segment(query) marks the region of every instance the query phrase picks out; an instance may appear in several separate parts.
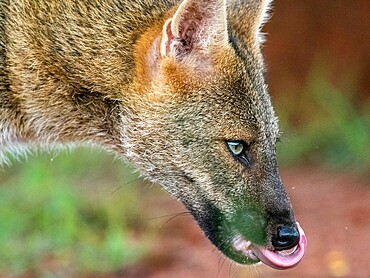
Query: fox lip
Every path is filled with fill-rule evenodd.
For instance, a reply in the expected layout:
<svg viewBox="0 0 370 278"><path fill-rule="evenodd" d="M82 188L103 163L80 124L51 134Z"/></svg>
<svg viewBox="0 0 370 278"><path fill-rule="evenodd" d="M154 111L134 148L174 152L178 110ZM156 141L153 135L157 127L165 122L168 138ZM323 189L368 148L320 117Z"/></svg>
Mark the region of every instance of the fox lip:
<svg viewBox="0 0 370 278"><path fill-rule="evenodd" d="M302 228L300 227L299 223L296 223L300 235L300 239L298 245L288 250L280 251L270 250L265 247L253 244L252 242L245 239L240 235L235 238L232 245L233 249L251 260L256 262L260 261L269 266L276 269L286 269L291 268L297 265L302 259L305 253L307 246L307 239Z"/></svg>

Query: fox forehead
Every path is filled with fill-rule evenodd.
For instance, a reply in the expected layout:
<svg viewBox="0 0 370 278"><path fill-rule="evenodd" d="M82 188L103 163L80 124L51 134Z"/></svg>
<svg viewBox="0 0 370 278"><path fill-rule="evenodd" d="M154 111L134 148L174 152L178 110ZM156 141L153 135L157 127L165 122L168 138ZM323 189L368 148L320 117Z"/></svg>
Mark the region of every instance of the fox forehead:
<svg viewBox="0 0 370 278"><path fill-rule="evenodd" d="M191 88L195 82L190 82L182 87L181 92L183 96L189 94L196 100L191 102L191 106L198 106L199 111L194 113L203 115L203 121L208 118L214 125L222 129L221 133L226 137L255 140L255 139L270 138L275 141L279 134L278 123L263 76L264 70L258 50L254 49L244 50L242 52L230 43L230 48L226 50L220 50L215 57L213 64L214 67L208 75L201 76L197 82L196 88ZM189 97L185 97L185 101L189 101Z"/></svg>
<svg viewBox="0 0 370 278"><path fill-rule="evenodd" d="M258 60L251 62L254 59L252 55L248 57L248 61L242 59L242 65L239 64L237 71L239 73L229 77L231 80L228 90L234 105L229 109L234 112L239 111L238 116L240 124L244 126L253 127L254 131L258 133L258 136L266 136L275 139L278 135L279 131L278 124L268 91L267 85L265 83L263 73L263 66L259 64Z"/></svg>

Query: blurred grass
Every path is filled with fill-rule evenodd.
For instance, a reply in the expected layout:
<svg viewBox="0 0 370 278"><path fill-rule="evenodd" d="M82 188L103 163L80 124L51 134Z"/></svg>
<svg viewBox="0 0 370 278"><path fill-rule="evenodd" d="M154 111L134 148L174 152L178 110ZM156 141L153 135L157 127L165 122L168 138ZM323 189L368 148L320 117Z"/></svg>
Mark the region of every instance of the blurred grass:
<svg viewBox="0 0 370 278"><path fill-rule="evenodd" d="M113 271L133 261L143 253L147 243L136 244L132 233L133 227L128 227L135 222L138 216L138 193L135 185L137 177L133 171L103 152L83 149L76 149L72 153L62 152L54 157L46 154L36 157L30 157L27 163L19 164L15 162L13 166L0 168L0 273L19 275L23 273L33 273L38 277L54 277L51 273L60 272L65 274Z"/></svg>
<svg viewBox="0 0 370 278"><path fill-rule="evenodd" d="M334 168L353 172L362 173L370 171L370 110L369 103L354 100L356 87L352 84L351 88L341 89L334 86L328 79L329 74L324 65L315 66L307 81L305 88L298 93L287 92L277 100L277 109L283 131L282 144L278 144L278 157L283 165L312 164L318 166Z"/></svg>

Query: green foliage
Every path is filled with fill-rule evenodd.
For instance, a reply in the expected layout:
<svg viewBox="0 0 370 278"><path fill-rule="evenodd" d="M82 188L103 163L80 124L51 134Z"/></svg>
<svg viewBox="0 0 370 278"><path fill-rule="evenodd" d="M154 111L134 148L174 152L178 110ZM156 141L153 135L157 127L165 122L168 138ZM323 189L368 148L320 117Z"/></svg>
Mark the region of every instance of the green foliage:
<svg viewBox="0 0 370 278"><path fill-rule="evenodd" d="M308 80L306 88L302 91L300 95L287 93L278 100L278 107L283 132L283 144L280 144L278 148L280 158L282 162L290 164L300 162L309 163L360 172L366 171L370 169L370 112L369 105L365 103L360 107L356 107L350 90L341 90L332 85L327 79L324 71L316 69Z"/></svg>
<svg viewBox="0 0 370 278"><path fill-rule="evenodd" d="M111 156L100 152L77 150L72 154L62 153L51 160L48 154L37 158L30 158L28 163L16 164L10 168L4 167L0 174L0 273L20 274L27 272L35 272L39 276L44 276L55 271L66 271L74 273L97 271L110 271L120 268L134 260L143 253L145 244L140 245L134 243L129 231L129 223L134 223L138 213L136 204L138 196L133 182L119 188L129 181L136 180L138 176L131 174L132 170L123 167L121 161L114 162Z"/></svg>

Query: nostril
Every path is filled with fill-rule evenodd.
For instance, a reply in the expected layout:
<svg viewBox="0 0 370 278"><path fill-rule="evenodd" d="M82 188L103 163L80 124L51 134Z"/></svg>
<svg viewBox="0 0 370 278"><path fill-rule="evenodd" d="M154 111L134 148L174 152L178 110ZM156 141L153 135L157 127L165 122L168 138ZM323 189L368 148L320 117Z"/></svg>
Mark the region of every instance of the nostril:
<svg viewBox="0 0 370 278"><path fill-rule="evenodd" d="M294 226L279 226L275 235L274 233L272 240L272 245L276 248L274 249L278 251L291 249L296 246L299 242L300 236L298 231L296 227Z"/></svg>

